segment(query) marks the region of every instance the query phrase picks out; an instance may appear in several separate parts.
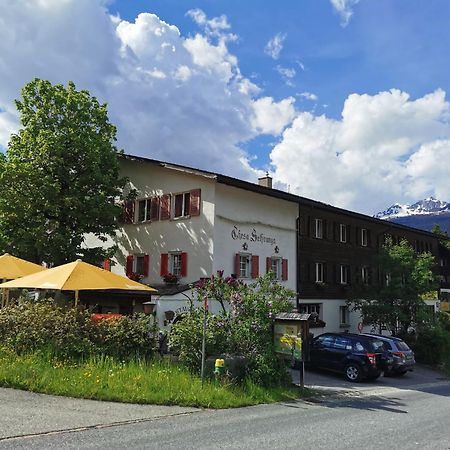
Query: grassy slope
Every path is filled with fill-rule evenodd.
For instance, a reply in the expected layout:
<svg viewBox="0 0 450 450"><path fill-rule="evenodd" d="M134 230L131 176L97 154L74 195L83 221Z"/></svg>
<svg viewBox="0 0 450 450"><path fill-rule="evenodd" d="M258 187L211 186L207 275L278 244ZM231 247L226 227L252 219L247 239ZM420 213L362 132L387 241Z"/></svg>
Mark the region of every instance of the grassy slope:
<svg viewBox="0 0 450 450"><path fill-rule="evenodd" d="M221 384L214 381L207 381L202 385L200 378L191 374L183 368L162 362L147 363L142 361L120 362L109 358L99 357L83 362L62 362L44 355L32 354L19 356L13 352L5 349L0 349L0 386L15 388L50 394L92 399L132 403L174 405L211 408L228 408L280 401L294 400L302 395L311 395L308 391L301 392L297 389L286 387L263 388L250 383L240 386Z"/></svg>

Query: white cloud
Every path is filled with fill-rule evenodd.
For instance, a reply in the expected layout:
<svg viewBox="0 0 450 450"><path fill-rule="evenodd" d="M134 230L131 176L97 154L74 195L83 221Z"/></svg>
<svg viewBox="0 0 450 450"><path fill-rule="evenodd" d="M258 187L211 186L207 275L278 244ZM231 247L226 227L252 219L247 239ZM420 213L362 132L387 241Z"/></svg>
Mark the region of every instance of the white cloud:
<svg viewBox="0 0 450 450"><path fill-rule="evenodd" d="M295 115L295 110L294 106L295 98L290 97L277 103L270 97L265 97L259 99L254 102L254 115L252 121L253 128L256 132L264 134L272 134L276 135L281 133L286 126L290 123Z"/></svg>
<svg viewBox="0 0 450 450"><path fill-rule="evenodd" d="M275 60L278 59L281 52L282 51L284 42L287 36L287 34L283 33L277 33L275 36L268 41L265 47L264 52Z"/></svg>
<svg viewBox="0 0 450 450"><path fill-rule="evenodd" d="M353 6L360 2L358 0L330 0L333 7L340 17L340 23L342 27L346 27L348 24L353 14Z"/></svg>
<svg viewBox="0 0 450 450"><path fill-rule="evenodd" d="M313 101L317 101L318 100L318 96L316 94L308 92L304 92L299 94L297 94L301 97L307 100Z"/></svg>
<svg viewBox="0 0 450 450"><path fill-rule="evenodd" d="M21 87L35 77L65 84L73 79L78 89L87 89L101 101L107 101L110 119L118 128L118 146L129 153L190 165L254 180L254 171L250 166L251 156L242 151L241 144L262 133L281 132L293 114L292 99L277 102L265 96L266 112L279 115L271 126L263 113L264 107L256 101L261 89L241 74L237 58L228 50L227 43L232 39L226 17L208 18L200 12L189 14L204 28L203 32L189 37L184 37L178 28L149 13L140 14L130 22L108 13L106 0L17 0L13 2L0 0L0 47L2 79L0 86L0 145L6 147L10 133L18 129L19 123L13 100L19 97ZM236 165L229 161L240 161Z"/></svg>
<svg viewBox="0 0 450 450"><path fill-rule="evenodd" d="M448 201L449 190L448 175L450 168L450 134L449 105L441 89L415 100L410 99L409 95L396 89L371 96L351 94L344 104L341 121L306 113L299 113L291 125L284 131L282 139L273 149L271 156L275 179L291 187L292 192L345 208L372 213L383 209L395 200L409 202L431 195Z"/></svg>

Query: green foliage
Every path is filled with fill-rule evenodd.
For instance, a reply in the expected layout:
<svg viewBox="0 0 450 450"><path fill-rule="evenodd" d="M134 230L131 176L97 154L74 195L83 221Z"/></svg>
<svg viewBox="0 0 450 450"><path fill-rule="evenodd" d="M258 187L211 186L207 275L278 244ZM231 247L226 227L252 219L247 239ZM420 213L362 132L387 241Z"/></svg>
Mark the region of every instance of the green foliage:
<svg viewBox="0 0 450 450"><path fill-rule="evenodd" d="M247 359L247 376L259 384L272 384L282 381L285 377L286 371L283 364L276 355L274 349L272 328L274 316L281 312L292 310L292 304L289 299L293 299L294 293L275 281L272 274L268 274L249 284L241 283L231 277L225 278L220 274L208 279L196 287L197 297L200 302L205 297L218 300L222 306L222 312L216 315L208 314L207 323L206 355L231 354L243 356ZM197 371L200 369L203 310L195 309L186 315L184 319L173 325L170 336L170 345L179 351L180 360L193 370Z"/></svg>
<svg viewBox="0 0 450 450"><path fill-rule="evenodd" d="M413 324L428 320L429 316L425 303L422 299L428 295L437 285L437 279L433 272L435 261L432 253L416 253L407 241L403 240L396 246L389 239L382 249L376 261L380 272L380 282L370 286L358 285L353 289L349 303L352 309L361 311L365 322L369 324L385 325L392 334L406 334L409 327Z"/></svg>
<svg viewBox="0 0 450 450"><path fill-rule="evenodd" d="M5 155L0 160L0 249L37 263L44 261L57 265L82 257L88 262L97 263L112 253L115 249L94 248L89 249L83 248L85 235L90 232L102 240L113 235L120 209L114 202L120 195L126 180L120 178L117 151L114 145L116 138L116 128L109 123L106 105L100 103L86 91L76 91L74 83L69 82L67 86L53 85L47 81L35 79L22 88L22 100L15 102L21 117L22 128L17 133L12 135Z"/></svg>
<svg viewBox="0 0 450 450"><path fill-rule="evenodd" d="M450 315L446 312L437 314L433 321L418 325L415 335L409 336L405 336L405 338L415 353L416 360L422 363L434 365L447 365L450 370Z"/></svg>
<svg viewBox="0 0 450 450"><path fill-rule="evenodd" d="M100 353L120 358L128 358L134 356L149 356L155 347L156 329L150 325L148 317L143 314L139 314L132 317L126 316L102 320L98 323L92 321L91 314L87 309L58 306L52 300L35 303L26 300L22 300L17 304L0 309L0 339L1 343L19 353L34 351L48 352L60 357L71 358L78 358Z"/></svg>
<svg viewBox="0 0 450 450"><path fill-rule="evenodd" d="M263 388L251 382L247 382L240 386L229 384L224 385L206 380L203 384L200 379L185 368L161 361L149 361L141 359L134 359L123 361L103 356L95 356L77 362L58 359L42 353L17 354L10 349L0 347L0 386L24 389L48 394L110 401L149 404L174 405L209 408L223 408L238 407L263 403L294 400L301 395L312 395L309 390L302 391L288 387Z"/></svg>
<svg viewBox="0 0 450 450"><path fill-rule="evenodd" d="M439 238L442 245L448 249L450 249L450 236L448 232L443 230L442 230L440 226L436 224L437 225L434 225L432 229L432 233L436 234Z"/></svg>

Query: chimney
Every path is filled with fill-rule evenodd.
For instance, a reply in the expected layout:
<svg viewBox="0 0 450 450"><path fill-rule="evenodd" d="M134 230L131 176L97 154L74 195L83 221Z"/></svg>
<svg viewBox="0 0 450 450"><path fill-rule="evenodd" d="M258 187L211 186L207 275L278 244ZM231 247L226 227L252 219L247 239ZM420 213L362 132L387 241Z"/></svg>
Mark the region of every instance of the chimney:
<svg viewBox="0 0 450 450"><path fill-rule="evenodd" d="M272 177L270 177L268 172L266 172L266 176L264 177L258 178L258 183L261 187L262 186L269 188L272 188Z"/></svg>

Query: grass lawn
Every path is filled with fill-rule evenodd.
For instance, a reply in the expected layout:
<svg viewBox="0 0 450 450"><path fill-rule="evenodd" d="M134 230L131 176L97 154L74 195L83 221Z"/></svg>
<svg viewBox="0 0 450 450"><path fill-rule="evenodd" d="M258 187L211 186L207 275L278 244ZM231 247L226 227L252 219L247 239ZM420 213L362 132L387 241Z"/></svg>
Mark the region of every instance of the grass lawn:
<svg viewBox="0 0 450 450"><path fill-rule="evenodd" d="M210 408L229 408L281 401L290 401L302 397L310 396L312 392L305 389L303 392L293 387L261 387L249 382L241 386L217 383L213 380L204 382L203 387L199 377L193 375L185 369L170 363L161 361L149 362L142 361L120 362L108 357L97 357L81 362L66 362L37 353L25 355L18 355L11 350L0 348L0 386L20 389L49 394L118 402L149 404L174 405Z"/></svg>

